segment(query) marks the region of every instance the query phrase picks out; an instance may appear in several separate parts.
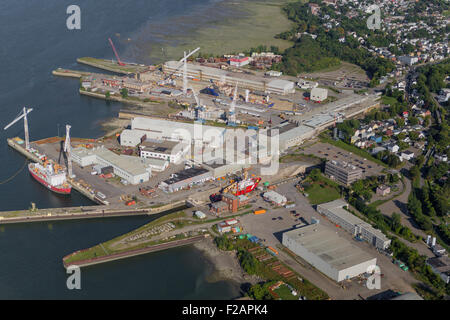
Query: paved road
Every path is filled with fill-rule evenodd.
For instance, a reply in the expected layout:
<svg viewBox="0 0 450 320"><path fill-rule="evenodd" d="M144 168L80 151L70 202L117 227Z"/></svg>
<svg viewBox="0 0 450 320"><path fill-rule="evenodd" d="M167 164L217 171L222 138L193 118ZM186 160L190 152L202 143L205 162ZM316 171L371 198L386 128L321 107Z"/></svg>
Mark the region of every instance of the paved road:
<svg viewBox="0 0 450 320"><path fill-rule="evenodd" d="M404 178L405 184L405 192L398 197L379 206L378 209L383 213L391 217L393 213L399 213L401 217L401 223L405 226L411 229L413 233L426 239L426 235L424 231L419 228L413 219L408 212L407 206L409 194L411 193L412 187L412 183L410 179ZM400 240L409 246L417 249L419 253L428 257L434 257L434 255L430 249L426 245L423 241L419 241L415 243L412 243L403 239L399 237Z"/></svg>

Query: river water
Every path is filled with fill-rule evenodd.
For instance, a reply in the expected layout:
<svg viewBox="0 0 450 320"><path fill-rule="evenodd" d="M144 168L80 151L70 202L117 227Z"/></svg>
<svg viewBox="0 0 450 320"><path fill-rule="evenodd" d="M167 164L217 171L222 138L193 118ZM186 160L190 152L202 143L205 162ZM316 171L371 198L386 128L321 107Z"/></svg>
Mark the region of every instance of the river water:
<svg viewBox="0 0 450 320"><path fill-rule="evenodd" d="M49 136L64 135L65 124L70 123L74 137L94 138L103 135L99 125L103 120L116 116L121 107L119 103L109 102L83 97L78 94L79 81L53 77L50 72L58 67L88 69L76 64L76 58L86 56L114 58L107 39L112 37L123 60L144 63L159 63L148 50L176 44L170 38L196 28L199 20L191 17L201 16L203 11L211 12L223 4L216 0L110 0L82 1L51 0L41 1L17 0L2 0L0 4L0 125L1 129L15 118L25 105L35 109L29 116L30 140L38 140ZM228 281L209 283L207 279L214 269L210 262L194 247L179 248L82 269L82 289L69 291L66 287L67 276L61 262L62 257L69 253L105 241L151 221L147 216L101 220L68 221L0 226L0 299L191 299L230 299L239 295L239 285ZM12 181L2 183L23 167L25 159L7 146L6 137L23 136L23 122L19 122L6 131L0 130L0 210L28 209L33 201L38 208L91 205L90 201L75 192L69 197L53 194L32 179L26 170L22 170ZM66 9L72 3L81 7L81 30L68 30L66 26ZM232 11L220 10L214 19L225 17ZM132 44L137 39L144 38L150 45Z"/></svg>

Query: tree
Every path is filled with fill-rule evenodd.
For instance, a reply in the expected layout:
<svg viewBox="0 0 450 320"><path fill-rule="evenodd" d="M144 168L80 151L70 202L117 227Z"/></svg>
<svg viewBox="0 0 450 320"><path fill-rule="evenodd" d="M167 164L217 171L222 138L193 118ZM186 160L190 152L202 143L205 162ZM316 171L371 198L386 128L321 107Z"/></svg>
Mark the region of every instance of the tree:
<svg viewBox="0 0 450 320"><path fill-rule="evenodd" d="M110 97L110 92L108 91L106 91L105 96L106 99L109 99Z"/></svg>
<svg viewBox="0 0 450 320"><path fill-rule="evenodd" d="M391 228L393 232L397 234L401 230L402 226L401 222L401 218L400 214L397 213L393 213L391 217Z"/></svg>
<svg viewBox="0 0 450 320"><path fill-rule="evenodd" d="M124 99L128 97L128 89L124 88L120 90L120 92L123 99L124 97Z"/></svg>

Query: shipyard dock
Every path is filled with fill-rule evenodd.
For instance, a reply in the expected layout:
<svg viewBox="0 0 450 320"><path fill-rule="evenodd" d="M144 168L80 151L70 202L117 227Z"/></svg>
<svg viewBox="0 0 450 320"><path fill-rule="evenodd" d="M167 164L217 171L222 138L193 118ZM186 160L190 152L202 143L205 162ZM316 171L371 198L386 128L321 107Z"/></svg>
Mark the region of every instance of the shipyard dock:
<svg viewBox="0 0 450 320"><path fill-rule="evenodd" d="M210 234L204 234L184 239L171 241L164 243L159 244L137 249L127 251L89 259L75 261L73 262L65 262L73 255L79 253L83 251L78 251L68 255L63 258L63 264L65 268L72 266L84 267L127 258L140 255L164 250L172 248L194 244L195 243L204 240Z"/></svg>
<svg viewBox="0 0 450 320"><path fill-rule="evenodd" d="M108 206L71 207L63 208L53 208L45 209L8 211L0 212L0 225L5 224L25 223L51 221L88 219L99 218L123 217L134 216L153 215L163 213L170 213L175 211L182 210L190 205L185 200L182 200L168 204L152 208L127 208L123 209L119 208L112 208Z"/></svg>

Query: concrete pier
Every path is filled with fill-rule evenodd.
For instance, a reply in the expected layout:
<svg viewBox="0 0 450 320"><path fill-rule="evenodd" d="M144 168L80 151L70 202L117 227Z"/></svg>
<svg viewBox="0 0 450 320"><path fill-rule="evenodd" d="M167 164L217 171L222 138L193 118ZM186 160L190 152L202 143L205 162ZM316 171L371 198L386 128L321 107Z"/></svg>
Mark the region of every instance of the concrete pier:
<svg viewBox="0 0 450 320"><path fill-rule="evenodd" d="M151 215L162 213L168 211L181 210L189 206L184 199L172 203L153 208L127 208L123 209L110 207L105 205L101 206L81 207L60 208L38 209L34 211L28 210L10 211L0 212L0 225L5 224L36 222L50 221L101 218L119 217L132 216Z"/></svg>
<svg viewBox="0 0 450 320"><path fill-rule="evenodd" d="M64 257L63 260L63 264L65 268L72 266L84 267L103 263L122 259L144 254L154 252L165 250L171 248L183 246L192 244L203 240L209 235L207 234L184 239L172 241L165 243L149 246L144 248L131 250L123 252L90 259L76 261L67 263L66 260L75 254L79 253L81 251L78 251Z"/></svg>

